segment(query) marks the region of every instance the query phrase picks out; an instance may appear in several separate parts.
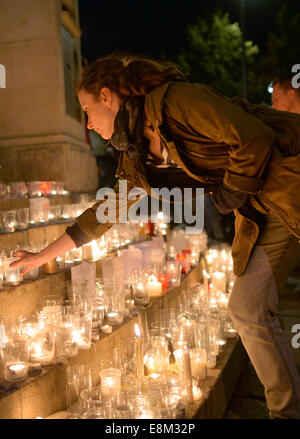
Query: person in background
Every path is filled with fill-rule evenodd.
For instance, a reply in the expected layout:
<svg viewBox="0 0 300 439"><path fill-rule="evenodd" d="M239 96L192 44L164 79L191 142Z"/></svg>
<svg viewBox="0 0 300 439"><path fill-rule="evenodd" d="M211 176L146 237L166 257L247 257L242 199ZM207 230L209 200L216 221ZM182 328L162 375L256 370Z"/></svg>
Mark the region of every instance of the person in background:
<svg viewBox="0 0 300 439"><path fill-rule="evenodd" d="M292 83L292 75L281 77L274 80L271 85L273 89L272 94L272 108L277 110L300 114L300 88L293 88Z"/></svg>

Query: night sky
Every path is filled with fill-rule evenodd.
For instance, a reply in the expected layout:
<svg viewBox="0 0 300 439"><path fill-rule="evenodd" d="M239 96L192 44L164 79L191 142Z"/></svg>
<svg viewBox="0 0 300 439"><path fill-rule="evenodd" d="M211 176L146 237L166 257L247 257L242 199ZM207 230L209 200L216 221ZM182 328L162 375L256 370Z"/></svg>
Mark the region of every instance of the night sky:
<svg viewBox="0 0 300 439"><path fill-rule="evenodd" d="M81 39L82 49L82 55L90 62L98 57L112 52L116 50L127 50L159 57L162 51L167 55L176 55L185 44L186 26L195 23L195 16L205 16L210 12L221 6L222 11L229 13L231 21L239 21L241 0L114 0L79 0L80 22L82 33ZM245 0L246 38L252 40L263 49L266 45L268 33L276 30L275 20L281 0Z"/></svg>

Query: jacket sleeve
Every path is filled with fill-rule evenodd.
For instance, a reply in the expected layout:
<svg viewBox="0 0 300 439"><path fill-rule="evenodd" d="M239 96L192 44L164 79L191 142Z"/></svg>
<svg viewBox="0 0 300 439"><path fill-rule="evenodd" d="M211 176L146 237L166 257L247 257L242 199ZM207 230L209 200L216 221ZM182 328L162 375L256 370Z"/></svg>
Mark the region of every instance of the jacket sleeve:
<svg viewBox="0 0 300 439"><path fill-rule="evenodd" d="M231 100L205 85L180 82L171 85L168 90L165 101L164 110L165 117L172 119L194 133L196 132L219 143L228 145L228 164L223 181L230 189L251 194L259 192L263 186L262 175L272 153L275 137L273 130L266 125L258 118L247 113L243 109L231 102Z"/></svg>
<svg viewBox="0 0 300 439"><path fill-rule="evenodd" d="M112 201L113 205L110 207L115 208L115 215L116 221L110 222L102 222L98 214L97 216L97 209L107 200L100 200L96 202L93 206L85 211L78 217L76 222L74 226L77 230L76 235L79 239L78 228L80 229L81 235L84 239L80 244L81 245L94 239L99 239L105 232L111 228L113 224L118 222L120 210L125 214L127 214L129 208L139 200L135 199L129 201L127 195L125 198L125 192L119 191L119 180L112 190L115 194L115 200ZM127 193L135 187L127 179ZM75 242L75 237L71 237Z"/></svg>

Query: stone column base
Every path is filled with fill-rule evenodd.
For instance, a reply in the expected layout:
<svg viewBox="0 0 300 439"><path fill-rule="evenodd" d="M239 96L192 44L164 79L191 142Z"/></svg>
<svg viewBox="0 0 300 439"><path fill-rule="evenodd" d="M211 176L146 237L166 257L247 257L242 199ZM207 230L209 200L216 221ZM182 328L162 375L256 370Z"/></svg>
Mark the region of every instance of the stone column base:
<svg viewBox="0 0 300 439"><path fill-rule="evenodd" d="M0 140L0 167L1 182L8 183L15 181L65 181L65 189L71 192L96 192L98 188L98 172L96 160L88 144L70 136L66 135L50 135L48 136L42 136Z"/></svg>

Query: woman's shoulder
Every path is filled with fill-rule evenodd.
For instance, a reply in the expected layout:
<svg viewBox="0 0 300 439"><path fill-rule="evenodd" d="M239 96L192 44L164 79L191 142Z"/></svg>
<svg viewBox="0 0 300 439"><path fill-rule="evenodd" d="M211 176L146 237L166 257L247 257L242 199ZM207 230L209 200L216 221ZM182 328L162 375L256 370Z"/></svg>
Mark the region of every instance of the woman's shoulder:
<svg viewBox="0 0 300 439"><path fill-rule="evenodd" d="M194 83L182 81L170 81L157 86L148 93L145 98L145 105L146 111L151 120L155 119L161 121L163 111L170 111L173 113L177 111L181 112L182 108L191 104L197 104L203 103L218 97L220 98L227 99L217 92L211 87L205 84L199 83Z"/></svg>

